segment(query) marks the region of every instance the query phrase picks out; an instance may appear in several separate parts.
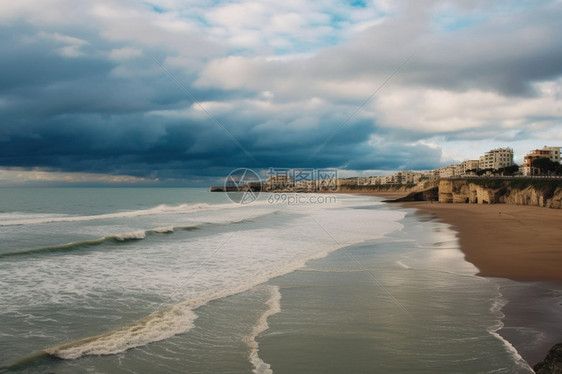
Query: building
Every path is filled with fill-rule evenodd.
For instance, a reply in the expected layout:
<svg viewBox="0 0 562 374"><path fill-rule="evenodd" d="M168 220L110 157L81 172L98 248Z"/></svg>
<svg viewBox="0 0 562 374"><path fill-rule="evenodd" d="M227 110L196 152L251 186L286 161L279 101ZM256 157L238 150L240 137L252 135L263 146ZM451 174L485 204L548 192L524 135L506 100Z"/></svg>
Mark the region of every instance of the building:
<svg viewBox="0 0 562 374"><path fill-rule="evenodd" d="M380 176L373 176L369 178L370 180L370 184L373 185L381 185L382 179L382 177Z"/></svg>
<svg viewBox="0 0 562 374"><path fill-rule="evenodd" d="M513 149L507 147L505 148L499 148L491 150L485 153L483 157L482 155L479 160L479 169L491 169L495 170L515 165L514 163Z"/></svg>
<svg viewBox="0 0 562 374"><path fill-rule="evenodd" d="M462 175L462 170L461 165L448 165L448 166L437 169L435 171L437 175L437 179L454 177Z"/></svg>
<svg viewBox="0 0 562 374"><path fill-rule="evenodd" d="M295 187L293 180L289 174L281 174L277 175L272 175L266 180L265 187L266 190L284 190L291 189Z"/></svg>
<svg viewBox="0 0 562 374"><path fill-rule="evenodd" d="M382 183L382 184L389 185L394 185L398 184L397 180L396 175L390 175L388 176L383 176Z"/></svg>
<svg viewBox="0 0 562 374"><path fill-rule="evenodd" d="M548 150L549 152L549 159L554 162L560 163L561 159L561 157L560 153L561 147L550 147L544 146L542 150Z"/></svg>
<svg viewBox="0 0 562 374"><path fill-rule="evenodd" d="M532 151L528 154L524 156L524 162L522 168L523 175L529 176L532 175L538 175L539 171L532 166L533 161L542 158L547 158L554 162L560 163L560 151L561 147L550 147L544 146L543 149L536 149Z"/></svg>
<svg viewBox="0 0 562 374"><path fill-rule="evenodd" d="M479 160L466 160L460 164L460 167L462 175L467 175L474 174L474 172L479 170L479 166L480 162Z"/></svg>
<svg viewBox="0 0 562 374"><path fill-rule="evenodd" d="M409 171L401 171L396 173L395 178L397 183L400 184L415 184L419 182L422 178L423 174L419 172Z"/></svg>
<svg viewBox="0 0 562 374"><path fill-rule="evenodd" d="M438 169L433 170L427 171L422 173L422 179L429 180L431 181L439 179L439 173Z"/></svg>

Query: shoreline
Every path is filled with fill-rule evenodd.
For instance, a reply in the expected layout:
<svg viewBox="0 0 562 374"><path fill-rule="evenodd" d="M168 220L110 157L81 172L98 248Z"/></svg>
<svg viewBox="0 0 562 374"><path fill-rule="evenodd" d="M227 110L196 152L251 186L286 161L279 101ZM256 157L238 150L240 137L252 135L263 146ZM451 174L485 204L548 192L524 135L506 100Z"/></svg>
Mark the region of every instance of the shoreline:
<svg viewBox="0 0 562 374"><path fill-rule="evenodd" d="M501 204L484 205L476 204L445 204L426 202L406 202L398 204L402 207L416 209L418 213L433 215L437 220L451 225L457 233L461 250L465 255L465 259L478 267L480 276L506 278L518 281L535 281L552 282L562 284L562 273L559 268L562 263L562 250L560 246L562 239L562 211L538 207Z"/></svg>
<svg viewBox="0 0 562 374"><path fill-rule="evenodd" d="M479 270L478 276L505 278L517 281L530 281L551 282L558 287L562 287L562 248L560 244L562 240L562 210L529 205L454 203L440 203L436 201L414 201L396 202L392 201L408 195L400 191L369 192L353 193L364 196L373 196L385 199L384 202L395 204L403 208L415 209L417 214L425 214L451 226L457 234L460 249L465 256L465 260L471 263Z"/></svg>
<svg viewBox="0 0 562 374"><path fill-rule="evenodd" d="M435 202L397 202L401 208L415 209L415 214L428 216L438 221L448 224L454 230L459 241L459 249L463 252L465 259L477 268L479 276L496 278L502 294L509 301L502 308L502 326L497 332L512 344L531 367L543 360L551 347L562 339L562 326L559 322L562 314L562 274L559 269L562 262L562 249L559 244L562 238L562 211L538 207L501 204L484 205L472 204L446 204ZM405 195L393 193L374 193L369 195L389 199L395 199Z"/></svg>

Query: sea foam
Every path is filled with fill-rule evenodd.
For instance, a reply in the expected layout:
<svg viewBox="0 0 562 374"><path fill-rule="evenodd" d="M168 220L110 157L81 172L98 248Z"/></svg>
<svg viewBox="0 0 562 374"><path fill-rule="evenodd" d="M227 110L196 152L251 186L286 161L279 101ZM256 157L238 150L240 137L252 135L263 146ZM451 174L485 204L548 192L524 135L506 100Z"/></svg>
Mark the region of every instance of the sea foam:
<svg viewBox="0 0 562 374"><path fill-rule="evenodd" d="M16 215L14 217L15 219L0 221L0 226L28 225L49 223L66 222L77 222L97 220L125 218L165 214L181 214L209 210L217 210L221 209L234 208L235 206L227 204L215 205L211 205L204 203L199 204L181 204L176 206L160 205L152 208L139 210L93 215L78 216L72 215L50 215L38 214Z"/></svg>
<svg viewBox="0 0 562 374"><path fill-rule="evenodd" d="M504 347L511 357L516 364L518 366L529 373L534 373L533 369L529 365L522 357L514 346L507 340L501 336L498 332L500 330L505 326L502 320L505 316L501 311L501 310L508 302L503 296L499 290L499 285L497 288L498 296L494 301L493 299L492 305L490 309L491 312L498 317L497 323L487 328L487 332L502 343Z"/></svg>
<svg viewBox="0 0 562 374"><path fill-rule="evenodd" d="M130 232L113 236L113 238L119 241L135 240L139 240L147 238L146 237L146 231L144 230L138 230L136 231Z"/></svg>
<svg viewBox="0 0 562 374"><path fill-rule="evenodd" d="M157 342L187 331L193 327L193 321L198 317L192 310L193 305L189 302L185 302L154 313L144 318L129 326L119 328L101 335L90 337L51 348L46 349L45 352L50 355L62 359L75 359L89 355L108 355L118 353L136 347L145 345L151 342Z"/></svg>
<svg viewBox="0 0 562 374"><path fill-rule="evenodd" d="M250 351L249 359L254 367L253 373L257 374L272 374L271 365L264 362L259 356L259 346L256 339L259 334L270 328L266 320L271 316L280 312L282 307L280 306L281 296L278 286L267 286L270 293L270 297L266 303L268 308L261 316L253 329L252 335L248 337L247 341Z"/></svg>

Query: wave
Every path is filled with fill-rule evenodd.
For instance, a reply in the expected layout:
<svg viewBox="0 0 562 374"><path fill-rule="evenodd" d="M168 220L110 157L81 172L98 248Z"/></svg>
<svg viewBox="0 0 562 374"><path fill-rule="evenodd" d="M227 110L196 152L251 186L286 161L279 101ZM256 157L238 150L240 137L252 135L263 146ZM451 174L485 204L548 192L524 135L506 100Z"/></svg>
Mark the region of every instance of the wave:
<svg viewBox="0 0 562 374"><path fill-rule="evenodd" d="M148 236L155 234L171 234L178 230L185 231L189 231L196 230L208 225L223 225L240 224L252 222L257 218L262 218L269 215L277 214L278 211L272 211L252 217L220 223L208 222L204 222L188 226L168 226L160 227L144 230L142 229L125 233L106 236L99 238L73 242L60 245L19 250L5 253L0 253L0 258L15 256L29 255L34 254L74 250L85 247L96 246L109 242L113 242L115 244L119 244L125 242L144 239Z"/></svg>
<svg viewBox="0 0 562 374"><path fill-rule="evenodd" d="M0 253L0 258L16 256L32 255L42 253L48 253L64 251L71 251L94 246L98 246L105 243L110 242L118 244L130 241L142 240L146 238L147 236L155 234L167 234L172 233L177 230L189 231L199 229L199 226L185 226L179 227L169 226L145 230L140 230L119 234L107 236L95 239L72 242L61 245L28 249L4 253Z"/></svg>
<svg viewBox="0 0 562 374"><path fill-rule="evenodd" d="M197 308L209 302L243 292L279 276L290 273L305 266L308 261L324 257L335 250L351 245L357 241L353 235L348 237L343 245L334 239L332 244L326 241L326 246L316 247L316 250L301 257L297 256L288 258L281 263L273 264L267 270L249 274L248 276L227 284L218 285L212 289L200 290L201 294L190 295L189 301L178 302L173 300L185 298L181 296L183 287L187 284L184 280L178 284L177 288L163 305L167 305L168 301L177 302L173 306L167 307L140 320L112 330L106 333L45 349L46 354L63 359L74 359L89 355L103 355L120 353L132 348L142 346L171 337L174 335L187 332L193 327L196 316ZM251 343L259 333L267 329L267 318L278 311L280 296L278 289L270 288L271 294L268 303L269 307L259 320L249 339L252 353L250 359L255 363L256 371L266 373L269 368L257 355L257 346ZM382 225L380 235L394 230L400 225L392 220L392 224ZM325 214L325 220L333 219L331 215ZM189 277L193 277L200 267Z"/></svg>
<svg viewBox="0 0 562 374"><path fill-rule="evenodd" d="M4 373L17 371L26 369L27 368L36 365L38 361L44 360L46 359L50 359L50 357L47 353L43 351L39 351L28 355L11 362L8 362L0 366L0 373Z"/></svg>
<svg viewBox="0 0 562 374"><path fill-rule="evenodd" d="M522 369L526 370L530 373L534 373L534 372L527 362L524 360L515 347L507 340L501 336L498 332L500 330L505 326L502 320L505 316L500 310L509 302L505 299L500 291L498 285L498 297L494 300L490 309L491 312L498 317L498 321L495 325L491 326L487 329L487 332L502 343L505 349L512 358L516 365Z"/></svg>
<svg viewBox="0 0 562 374"><path fill-rule="evenodd" d="M247 343L250 349L249 359L254 367L253 373L258 374L272 374L271 365L264 362L259 356L259 346L256 337L261 333L270 328L266 320L271 316L280 312L281 311L280 304L281 296L278 286L268 286L270 297L266 303L269 307L262 315L254 328L251 336L247 339Z"/></svg>
<svg viewBox="0 0 562 374"><path fill-rule="evenodd" d="M145 239L146 237L146 231L144 230L137 230L139 231L130 232L122 234L118 234L109 238L113 238L118 241L138 240Z"/></svg>
<svg viewBox="0 0 562 374"><path fill-rule="evenodd" d="M13 216L11 217L4 217L0 222L0 226L15 226L50 223L65 222L76 222L108 219L125 218L163 214L181 214L202 211L243 208L246 206L232 203L222 204L216 204L198 203L196 204L188 204L172 205L162 204L152 208L130 211L123 211L119 212L84 216L77 215L36 213L27 213L0 211L1 213ZM253 202L251 207L262 207L271 205L267 200ZM373 205L373 202L366 202L364 206Z"/></svg>
<svg viewBox="0 0 562 374"><path fill-rule="evenodd" d="M153 313L129 325L120 327L103 334L89 337L43 350L42 352L53 357L66 360L71 360L86 356L113 355L137 347L164 340L176 335L188 332L194 327L194 322L199 316L193 311L210 301L242 292L256 285L253 283L233 290L219 292L204 298L188 300ZM251 348L250 358L256 369L255 373L266 374L273 373L269 369L269 365L264 363L257 354L258 346L255 337L260 333L268 329L267 318L280 311L280 295L278 286L268 286L271 296L266 303L269 307L259 320L253 331L252 336L248 339L248 343Z"/></svg>
<svg viewBox="0 0 562 374"><path fill-rule="evenodd" d="M85 247L96 246L109 242L117 244L134 240L142 240L151 235L156 234L170 234L180 230L187 231L198 230L204 226L240 224L252 222L257 218L262 218L271 215L275 215L279 211L272 211L252 217L220 223L208 222L202 222L194 225L186 226L171 226L159 227L146 230L138 230L125 233L106 236L99 238L73 242L60 245L19 250L5 253L0 253L0 258L15 256L19 256L43 253L74 250Z"/></svg>
<svg viewBox="0 0 562 374"><path fill-rule="evenodd" d="M75 222L96 220L122 218L135 217L162 214L179 214L188 213L205 210L221 209L225 208L224 204L218 205L211 205L204 203L191 205L189 204L183 204L176 206L171 206L163 204L152 208L140 210L111 213L97 215L77 216L61 215L22 219L18 219L6 221L0 221L0 226L12 226L34 224L38 224L62 222Z"/></svg>
<svg viewBox="0 0 562 374"><path fill-rule="evenodd" d="M158 233L173 233L174 229L174 226L166 226L168 227L163 227L152 229L153 232Z"/></svg>
<svg viewBox="0 0 562 374"><path fill-rule="evenodd" d="M147 345L147 343L160 341L181 333L189 331L194 325L193 323L198 316L192 310L197 304L191 301L186 302L172 306L168 308L154 313L144 318L129 326L118 328L107 333L83 339L51 348L45 349L44 352L54 357L62 359L75 359L89 355L109 355L118 353L135 347Z"/></svg>
<svg viewBox="0 0 562 374"><path fill-rule="evenodd" d="M294 271L304 266L308 261L326 256L330 252L338 248L334 248L299 260L270 272L257 277L248 282L231 289L224 289L201 298L188 300L154 313L126 327L121 327L101 335L90 337L51 348L45 349L44 352L54 357L65 359L74 359L89 355L106 355L119 353L135 347L142 346L171 337L177 334L188 332L193 326L193 322L198 316L192 311L211 301L240 293L248 290L271 279ZM280 293L272 291L272 296L268 302L270 308L262 317L266 321L268 316L276 313L279 303ZM254 331L256 335L265 330L266 322L260 322Z"/></svg>

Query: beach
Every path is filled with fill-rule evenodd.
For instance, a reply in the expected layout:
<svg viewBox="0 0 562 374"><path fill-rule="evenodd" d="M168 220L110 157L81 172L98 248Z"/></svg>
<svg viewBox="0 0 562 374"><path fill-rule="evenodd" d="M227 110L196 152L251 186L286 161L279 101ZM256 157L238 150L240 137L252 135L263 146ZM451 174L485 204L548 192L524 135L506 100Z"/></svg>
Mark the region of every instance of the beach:
<svg viewBox="0 0 562 374"><path fill-rule="evenodd" d="M560 322L562 311L562 273L559 268L562 263L562 251L560 243L562 238L562 210L537 207L500 204L441 204L437 202L422 201L399 203L400 207L416 209L418 216L427 215L431 218L450 225L457 232L460 248L468 261L478 268L480 276L497 278L500 285L500 290L507 302L500 310L504 315L502 328L497 332L515 347L520 355L531 365L543 360L548 350L555 344L562 340L562 328ZM400 194L388 193L377 194L377 196L388 199L398 198ZM507 280L517 281L521 286L515 286Z"/></svg>
<svg viewBox="0 0 562 374"><path fill-rule="evenodd" d="M419 213L434 214L438 220L450 224L457 231L461 248L467 260L475 265L483 276L509 278L515 280L534 281L562 281L562 273L559 268L562 263L562 250L560 244L562 240L562 211L532 206L522 206L499 204L490 205L468 204L442 204L434 202L410 202L400 204L405 207L418 209Z"/></svg>

